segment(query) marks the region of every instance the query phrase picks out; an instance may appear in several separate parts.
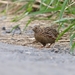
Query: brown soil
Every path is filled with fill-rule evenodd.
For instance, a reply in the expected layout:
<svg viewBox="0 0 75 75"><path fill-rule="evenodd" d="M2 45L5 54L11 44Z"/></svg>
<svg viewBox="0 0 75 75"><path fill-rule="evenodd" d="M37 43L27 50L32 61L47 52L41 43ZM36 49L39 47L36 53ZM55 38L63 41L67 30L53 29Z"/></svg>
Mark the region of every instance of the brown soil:
<svg viewBox="0 0 75 75"><path fill-rule="evenodd" d="M3 16L0 16L1 20L0 21L0 41L5 43L12 44L21 45L26 46L39 47L42 45L39 43L34 42L36 43L32 43L35 41L34 34L32 30L32 28L36 25L49 26L53 25L52 24L52 21L48 20L40 20L42 21L38 20L32 21L28 26L24 32L23 31L24 28L26 24L29 19L29 17L26 17L21 20L17 22L11 22L11 19L15 16L4 16L7 18L3 19ZM5 33L5 31L1 29L3 28L1 27L6 27L7 30L12 28L14 26L18 24L20 24L20 29L21 27L22 34L16 34L12 36L12 33ZM66 36L66 33L59 41L54 44L64 45L65 47L65 44L69 46L69 35ZM57 30L58 26L59 25L54 25L54 28L55 26Z"/></svg>

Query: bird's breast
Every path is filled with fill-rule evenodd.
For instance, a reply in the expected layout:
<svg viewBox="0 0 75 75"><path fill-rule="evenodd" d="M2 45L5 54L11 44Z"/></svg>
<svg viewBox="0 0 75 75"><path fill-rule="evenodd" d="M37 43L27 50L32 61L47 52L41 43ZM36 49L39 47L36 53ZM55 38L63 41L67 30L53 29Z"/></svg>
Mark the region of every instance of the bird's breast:
<svg viewBox="0 0 75 75"><path fill-rule="evenodd" d="M43 42L44 43L48 42L47 41L46 37L41 34L36 34L34 35L36 40L42 43Z"/></svg>

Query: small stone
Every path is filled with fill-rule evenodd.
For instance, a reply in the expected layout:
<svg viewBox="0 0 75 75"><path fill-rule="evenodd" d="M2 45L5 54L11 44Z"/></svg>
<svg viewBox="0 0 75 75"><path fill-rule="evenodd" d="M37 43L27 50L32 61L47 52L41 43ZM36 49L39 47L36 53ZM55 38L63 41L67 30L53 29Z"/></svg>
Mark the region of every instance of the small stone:
<svg viewBox="0 0 75 75"><path fill-rule="evenodd" d="M52 49L51 52L54 52L54 49Z"/></svg>
<svg viewBox="0 0 75 75"><path fill-rule="evenodd" d="M56 50L53 52L57 53L60 51Z"/></svg>
<svg viewBox="0 0 75 75"><path fill-rule="evenodd" d="M11 33L11 30L6 30L6 33Z"/></svg>
<svg viewBox="0 0 75 75"><path fill-rule="evenodd" d="M6 28L4 27L2 27L2 30L6 30Z"/></svg>
<svg viewBox="0 0 75 75"><path fill-rule="evenodd" d="M21 34L21 30L20 27L18 27L14 29L13 28L12 32L13 36L15 34Z"/></svg>

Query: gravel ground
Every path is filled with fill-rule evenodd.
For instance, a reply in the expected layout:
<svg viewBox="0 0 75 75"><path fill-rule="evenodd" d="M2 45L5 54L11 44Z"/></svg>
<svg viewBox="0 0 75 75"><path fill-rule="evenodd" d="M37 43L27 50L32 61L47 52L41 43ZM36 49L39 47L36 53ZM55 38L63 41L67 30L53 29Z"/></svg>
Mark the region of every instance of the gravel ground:
<svg viewBox="0 0 75 75"><path fill-rule="evenodd" d="M0 43L0 75L51 75L49 74L54 75L75 75L75 56L73 56L68 53L69 49L70 48L65 48L65 50L63 50L63 47L58 46L60 47L56 49L60 50L58 52L54 52L53 49L54 48L50 48L46 49L48 48L39 49L25 46L21 46L13 45L2 43Z"/></svg>

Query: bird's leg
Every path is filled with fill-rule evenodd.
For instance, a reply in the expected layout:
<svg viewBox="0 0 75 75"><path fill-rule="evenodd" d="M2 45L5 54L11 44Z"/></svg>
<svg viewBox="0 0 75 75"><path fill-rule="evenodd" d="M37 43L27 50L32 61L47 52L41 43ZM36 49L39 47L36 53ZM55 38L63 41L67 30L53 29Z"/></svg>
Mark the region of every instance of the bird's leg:
<svg viewBox="0 0 75 75"><path fill-rule="evenodd" d="M42 48L46 46L43 45L39 48Z"/></svg>
<svg viewBox="0 0 75 75"><path fill-rule="evenodd" d="M39 50L45 47L43 45L39 47Z"/></svg>
<svg viewBox="0 0 75 75"><path fill-rule="evenodd" d="M46 47L46 48L50 48L52 44L51 44Z"/></svg>
<svg viewBox="0 0 75 75"><path fill-rule="evenodd" d="M43 48L47 45L43 43L42 43L42 46L39 48Z"/></svg>
<svg viewBox="0 0 75 75"><path fill-rule="evenodd" d="M31 42L34 43L38 43L38 41L34 40L36 41Z"/></svg>

